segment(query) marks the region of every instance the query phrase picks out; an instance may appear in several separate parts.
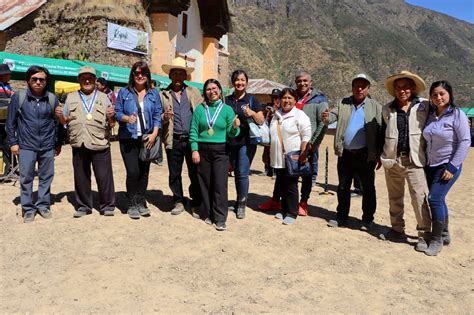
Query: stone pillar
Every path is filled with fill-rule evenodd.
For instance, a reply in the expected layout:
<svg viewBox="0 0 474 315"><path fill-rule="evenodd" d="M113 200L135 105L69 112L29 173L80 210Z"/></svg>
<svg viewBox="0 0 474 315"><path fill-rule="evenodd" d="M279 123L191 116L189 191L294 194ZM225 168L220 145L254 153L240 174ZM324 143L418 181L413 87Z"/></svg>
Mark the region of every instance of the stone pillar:
<svg viewBox="0 0 474 315"><path fill-rule="evenodd" d="M218 79L218 66L219 48L219 44L217 39L212 37L203 37L203 81L211 78Z"/></svg>
<svg viewBox="0 0 474 315"><path fill-rule="evenodd" d="M151 71L156 74L162 75L166 75L161 68L161 64L168 64L175 58L176 52L176 44L178 28L178 18L168 13L155 13L150 15L151 24L152 26L151 45L152 49L151 56Z"/></svg>

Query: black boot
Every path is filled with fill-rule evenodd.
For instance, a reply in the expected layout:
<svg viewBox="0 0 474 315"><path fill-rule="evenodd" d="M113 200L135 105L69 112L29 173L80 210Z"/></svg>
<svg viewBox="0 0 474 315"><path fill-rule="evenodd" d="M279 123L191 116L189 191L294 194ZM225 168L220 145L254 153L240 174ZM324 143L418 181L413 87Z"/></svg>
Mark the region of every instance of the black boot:
<svg viewBox="0 0 474 315"><path fill-rule="evenodd" d="M244 219L245 217L246 202L246 198L243 198L243 199L237 202L236 213L237 220L238 219Z"/></svg>
<svg viewBox="0 0 474 315"><path fill-rule="evenodd" d="M449 245L451 241L450 235L448 227L449 223L449 219L448 216L445 220L444 224L444 228L442 234L443 245Z"/></svg>
<svg viewBox="0 0 474 315"><path fill-rule="evenodd" d="M426 255L431 256L436 256L442 249L443 245L442 234L444 227L444 221L433 221L432 224L431 240L428 248L425 252Z"/></svg>

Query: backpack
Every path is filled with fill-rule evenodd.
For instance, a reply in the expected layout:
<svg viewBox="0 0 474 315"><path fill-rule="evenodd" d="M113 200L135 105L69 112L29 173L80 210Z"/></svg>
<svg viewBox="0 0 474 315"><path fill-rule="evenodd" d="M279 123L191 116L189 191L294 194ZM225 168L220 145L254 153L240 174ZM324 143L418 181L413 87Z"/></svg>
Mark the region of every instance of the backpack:
<svg viewBox="0 0 474 315"><path fill-rule="evenodd" d="M19 106L18 110L21 114L21 110L24 103L26 99L26 89L22 89L17 92L19 97ZM56 97L53 93L49 92L48 93L48 102L52 109L52 112L54 116L54 111L55 99Z"/></svg>

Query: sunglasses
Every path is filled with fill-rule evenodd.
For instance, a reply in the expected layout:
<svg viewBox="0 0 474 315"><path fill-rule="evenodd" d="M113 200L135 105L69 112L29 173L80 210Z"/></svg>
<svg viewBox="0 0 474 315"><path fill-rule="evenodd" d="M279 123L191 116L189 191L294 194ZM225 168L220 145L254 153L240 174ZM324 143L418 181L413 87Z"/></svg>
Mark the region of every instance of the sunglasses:
<svg viewBox="0 0 474 315"><path fill-rule="evenodd" d="M30 81L34 82L38 81L38 82L42 83L46 82L46 79L45 78L37 77L32 77L31 76Z"/></svg>
<svg viewBox="0 0 474 315"><path fill-rule="evenodd" d="M139 77L137 76L142 76L144 77L148 75L148 72L137 71L133 71L134 76Z"/></svg>

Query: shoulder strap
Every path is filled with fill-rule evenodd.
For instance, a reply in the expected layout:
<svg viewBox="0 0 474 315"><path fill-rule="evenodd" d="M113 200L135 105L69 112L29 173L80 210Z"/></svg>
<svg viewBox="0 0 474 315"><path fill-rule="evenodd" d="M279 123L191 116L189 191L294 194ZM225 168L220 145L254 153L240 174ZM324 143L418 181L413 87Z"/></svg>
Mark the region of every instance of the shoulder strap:
<svg viewBox="0 0 474 315"><path fill-rule="evenodd" d="M19 104L18 111L22 112L21 111L22 107L24 102L25 102L26 98L26 91L27 90L23 89L19 91L18 90L19 100Z"/></svg>
<svg viewBox="0 0 474 315"><path fill-rule="evenodd" d="M285 149L283 143L281 131L281 126L280 128L281 123L280 120L277 119L277 132L280 144L281 145L283 154L285 154Z"/></svg>
<svg viewBox="0 0 474 315"><path fill-rule="evenodd" d="M146 134L145 133L145 128L143 119L142 115L141 106L140 106L137 94L135 91L136 90L131 91L131 94L132 92L136 104L138 117L139 119L142 135Z"/></svg>

